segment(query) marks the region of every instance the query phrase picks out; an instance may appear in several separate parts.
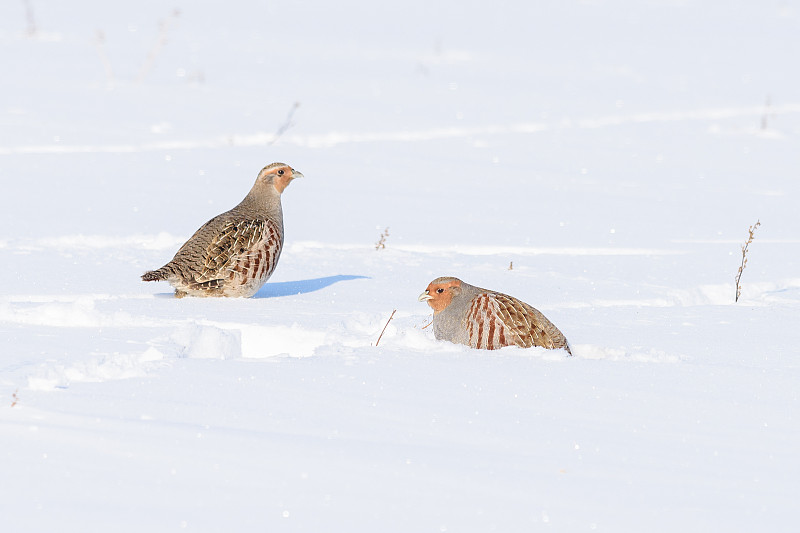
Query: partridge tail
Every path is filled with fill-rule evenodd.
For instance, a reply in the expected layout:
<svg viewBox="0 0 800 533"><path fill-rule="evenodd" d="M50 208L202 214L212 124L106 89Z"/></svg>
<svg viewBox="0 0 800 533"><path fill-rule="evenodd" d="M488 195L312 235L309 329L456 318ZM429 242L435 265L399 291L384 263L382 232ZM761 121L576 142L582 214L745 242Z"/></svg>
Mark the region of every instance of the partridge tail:
<svg viewBox="0 0 800 533"><path fill-rule="evenodd" d="M565 349L569 356L573 356L569 343L566 338L560 330L550 323L548 334L552 340L554 350L555 349Z"/></svg>
<svg viewBox="0 0 800 533"><path fill-rule="evenodd" d="M149 271L142 275L141 278L144 281L161 281L166 280L166 276L162 269L153 271Z"/></svg>

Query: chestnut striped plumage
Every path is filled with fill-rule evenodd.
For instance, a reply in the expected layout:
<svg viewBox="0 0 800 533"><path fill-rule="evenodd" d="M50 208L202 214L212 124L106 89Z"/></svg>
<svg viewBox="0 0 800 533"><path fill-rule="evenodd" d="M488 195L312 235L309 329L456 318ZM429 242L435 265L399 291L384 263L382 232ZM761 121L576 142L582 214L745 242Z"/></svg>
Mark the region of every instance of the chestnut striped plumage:
<svg viewBox="0 0 800 533"><path fill-rule="evenodd" d="M433 322L434 335L438 339L467 345L473 348L493 350L507 346L531 347L538 346L550 349L564 349L571 355L569 344L561 331L536 309L512 296L470 285L454 277L441 277L432 281L418 299L427 302L434 311Z"/></svg>

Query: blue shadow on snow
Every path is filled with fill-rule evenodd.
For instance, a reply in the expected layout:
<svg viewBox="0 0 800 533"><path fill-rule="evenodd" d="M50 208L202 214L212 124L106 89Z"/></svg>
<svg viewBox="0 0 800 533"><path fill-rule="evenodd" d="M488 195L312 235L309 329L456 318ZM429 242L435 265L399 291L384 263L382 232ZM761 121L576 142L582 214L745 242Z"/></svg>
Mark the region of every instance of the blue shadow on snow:
<svg viewBox="0 0 800 533"><path fill-rule="evenodd" d="M352 275L337 275L319 278L286 282L266 283L252 298L269 298L287 296L313 292L327 287L338 282L359 279L370 279L366 276Z"/></svg>

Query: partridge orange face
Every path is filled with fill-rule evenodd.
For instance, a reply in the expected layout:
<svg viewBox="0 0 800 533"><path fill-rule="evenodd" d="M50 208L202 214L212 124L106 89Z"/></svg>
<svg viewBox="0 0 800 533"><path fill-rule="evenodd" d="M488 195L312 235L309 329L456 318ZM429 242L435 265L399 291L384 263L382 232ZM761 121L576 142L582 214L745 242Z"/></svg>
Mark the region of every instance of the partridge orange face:
<svg viewBox="0 0 800 533"><path fill-rule="evenodd" d="M281 163L274 163L264 168L259 174L259 178L272 183L278 193L282 193L293 179L303 177L302 173L293 169L288 165Z"/></svg>
<svg viewBox="0 0 800 533"><path fill-rule="evenodd" d="M419 297L419 301L426 301L430 307L434 310L434 314L437 314L446 308L451 302L454 296L460 293L461 289L461 281L455 278L438 278L429 284L427 288Z"/></svg>

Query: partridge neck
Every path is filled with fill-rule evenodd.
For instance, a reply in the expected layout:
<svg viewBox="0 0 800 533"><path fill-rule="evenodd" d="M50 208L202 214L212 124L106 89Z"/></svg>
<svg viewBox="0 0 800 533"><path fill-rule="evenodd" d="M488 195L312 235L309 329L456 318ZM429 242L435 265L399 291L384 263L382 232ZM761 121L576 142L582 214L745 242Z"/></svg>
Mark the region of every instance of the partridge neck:
<svg viewBox="0 0 800 533"><path fill-rule="evenodd" d="M282 224L282 211L280 195L272 185L261 186L257 184L253 188L237 207L236 209L248 215L260 218L268 218L273 220Z"/></svg>

